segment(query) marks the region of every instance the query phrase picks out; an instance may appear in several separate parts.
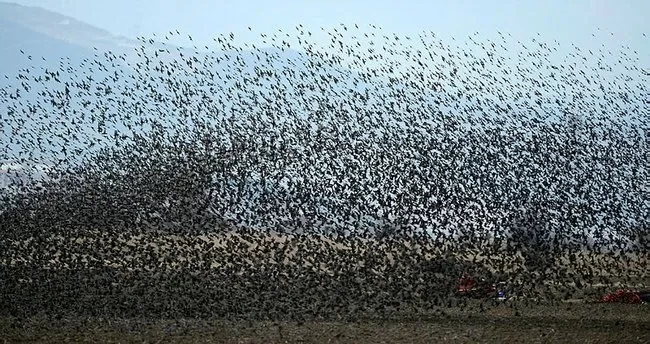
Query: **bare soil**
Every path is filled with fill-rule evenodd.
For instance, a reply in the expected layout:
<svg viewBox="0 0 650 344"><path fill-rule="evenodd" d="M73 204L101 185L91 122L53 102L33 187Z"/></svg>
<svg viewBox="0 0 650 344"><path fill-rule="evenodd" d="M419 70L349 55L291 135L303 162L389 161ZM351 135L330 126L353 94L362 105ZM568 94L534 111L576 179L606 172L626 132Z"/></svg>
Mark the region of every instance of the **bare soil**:
<svg viewBox="0 0 650 344"><path fill-rule="evenodd" d="M268 236L248 240L234 233L197 236L165 235L111 235L90 232L78 235L52 236L20 239L4 241L0 261L0 343L61 342L122 343L138 342L239 343L433 343L438 342L613 343L650 343L650 305L590 304L603 291L624 287L640 289L650 286L648 271L649 255L614 255L590 252L576 253L572 260L561 255L554 263L572 275L565 280L547 280L544 288L562 285L578 291L555 302L540 304L521 298L483 308L479 301L472 301L462 309L452 306L429 309L426 303L411 302L414 312L408 307L375 315L360 312L356 318L336 318L332 309L313 312L335 316L327 318L317 316L298 321L263 321L245 317L245 311L236 317L244 301L253 309L257 302L245 297L260 295L271 296L278 294L266 289L267 280L253 290L244 272L259 271L260 264L284 273L302 266L306 280L320 280L322 276L331 276L336 268L354 272L372 261L374 267L366 271L368 283L378 283L396 267L412 264L404 272L430 273L418 270L422 264L432 264L456 251L442 247L433 248L410 246L390 247L378 242L358 241L363 248L352 249L348 242L335 242L323 237L299 238L288 236ZM521 257L495 253L485 257L480 250L453 257L493 271L498 266L521 266ZM202 309L200 314L218 314L221 303L195 299L217 290L235 301L225 319L200 316L190 310ZM169 319L150 310L185 309ZM243 273L223 274L235 257ZM217 288L212 276L228 276L234 280ZM344 308L357 301L350 295L343 295ZM278 282L301 282L280 275ZM582 277L589 270L589 275L601 277L592 281ZM421 256L421 261L409 261L409 256ZM571 285L575 280L586 282L580 287ZM121 314L142 314L137 319ZM147 293L153 284L158 293ZM141 304L123 305L138 299ZM336 257L347 257L345 262L336 261ZM261 299L260 307L271 301ZM100 315L89 311L94 306ZM354 290L342 288L338 293ZM190 314L193 318L178 318ZM260 248L272 247L268 252ZM516 276L516 271L505 271Z"/></svg>
<svg viewBox="0 0 650 344"><path fill-rule="evenodd" d="M643 343L650 343L650 305L590 304L561 304L554 306L531 306L515 310L507 305L491 309L481 314L450 309L445 313L429 317L374 320L367 319L351 322L344 321L268 322L183 319L179 320L157 319L56 319L35 317L27 319L0 318L0 343L61 343L65 342L140 343L160 343L175 342L198 343L432 343L437 342L482 343Z"/></svg>

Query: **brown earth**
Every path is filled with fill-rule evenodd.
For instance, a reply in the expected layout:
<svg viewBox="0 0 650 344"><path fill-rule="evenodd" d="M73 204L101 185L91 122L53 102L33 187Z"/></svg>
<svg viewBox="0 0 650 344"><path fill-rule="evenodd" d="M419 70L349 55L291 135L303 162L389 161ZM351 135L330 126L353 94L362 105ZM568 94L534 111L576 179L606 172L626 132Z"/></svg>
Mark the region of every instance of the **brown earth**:
<svg viewBox="0 0 650 344"><path fill-rule="evenodd" d="M130 343L135 342L159 343L176 342L199 343L423 343L446 342L471 343L563 343L650 343L650 305L586 304L560 304L555 306L532 306L515 311L506 305L489 310L482 314L470 313L449 309L446 314L416 319L409 318L376 320L368 319L352 322L338 322L312 321L303 323L287 322L263 322L208 320L116 319L63 319L57 320L36 317L22 320L10 318L0 318L0 343L31 342L55 343L74 342Z"/></svg>
<svg viewBox="0 0 650 344"><path fill-rule="evenodd" d="M374 318L367 314L355 320L310 319L303 322L228 321L221 319L201 319L171 320L154 317L130 319L88 317L84 318L59 318L34 315L21 319L10 317L11 312L0 316L0 343L29 342L103 342L110 343L143 342L288 343L400 343L465 342L527 342L650 343L650 305L589 304L585 302L602 292L594 288L610 289L620 286L648 288L648 256L630 255L624 256L590 252L577 253L577 262L562 256L554 262L577 276L589 269L594 276L606 276L607 284L591 284L593 295L571 296L581 298L575 303L557 302L553 305L522 301L514 301L480 311L478 304L464 309L444 308L435 312L424 310L414 314L395 314ZM23 271L27 279L31 272L48 270L57 275L65 275L65 271L93 271L98 265L134 274L139 271L158 271L163 260L170 271L189 271L199 264L202 269L223 269L232 256L242 257L241 264L254 267L260 260L272 265L292 267L299 264L329 275L338 262L315 262L314 254L343 255L352 250L348 242L337 242L321 237L268 236L247 240L235 233L194 236L156 233L148 235L85 233L74 235L41 237L35 246L30 238L3 243L6 255L0 254L0 265L8 271ZM425 263L448 257L448 252L460 252L446 247L425 248L405 244L401 247L387 246L378 242L364 242L363 249L355 248L359 259L350 260L348 264L361 265L372 258L383 263L370 273L382 274L385 267L404 261L402 256L421 252ZM468 252L454 258L491 269L495 266L521 266L521 256L493 253L487 258L480 250ZM284 243L267 252L259 249L255 242ZM32 284L27 280L20 280L13 295ZM298 247L309 247L310 254L301 255ZM548 283L571 284L569 280ZM212 253L208 256L201 254L207 248ZM5 294L6 301L11 303L12 296ZM31 294L48 299L49 295ZM45 252L37 247L48 247Z"/></svg>

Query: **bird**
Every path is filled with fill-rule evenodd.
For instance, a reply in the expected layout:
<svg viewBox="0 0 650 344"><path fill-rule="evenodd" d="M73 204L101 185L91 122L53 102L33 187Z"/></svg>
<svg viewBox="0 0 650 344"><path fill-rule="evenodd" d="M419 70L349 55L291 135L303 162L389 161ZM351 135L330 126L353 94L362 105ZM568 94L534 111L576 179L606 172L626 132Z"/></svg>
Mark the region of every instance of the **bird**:
<svg viewBox="0 0 650 344"><path fill-rule="evenodd" d="M117 317L193 318L304 323L314 319L344 320L429 315L448 320L456 311L469 315L488 313L498 300L471 302L458 290L459 278L474 276L487 296L496 282L507 284L507 294L533 304L569 299L596 285L615 286L617 282L634 283L647 269L648 202L642 186L648 181L647 154L647 118L642 111L644 73L629 49L598 50L546 40L539 33L519 43L507 32L494 39L482 39L480 34L446 40L429 33L406 36L386 31L375 25L343 24L325 32L327 41L310 38L315 28L299 25L296 38L283 31L260 34L270 47L237 48L234 32L215 36L211 50L160 48L154 37L139 39L134 53L95 50L80 63L62 59L58 67L20 69L10 78L11 86L0 88L0 102L4 110L0 168L0 263L4 282L0 313L23 317L36 314ZM507 306L520 315L515 301ZM182 33L172 28L165 38Z"/></svg>

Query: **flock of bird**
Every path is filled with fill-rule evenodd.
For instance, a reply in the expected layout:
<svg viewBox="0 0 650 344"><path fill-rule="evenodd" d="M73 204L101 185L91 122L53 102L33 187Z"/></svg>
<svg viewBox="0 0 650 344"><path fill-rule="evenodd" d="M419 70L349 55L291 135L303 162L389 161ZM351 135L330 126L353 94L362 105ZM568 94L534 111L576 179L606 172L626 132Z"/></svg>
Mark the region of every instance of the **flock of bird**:
<svg viewBox="0 0 650 344"><path fill-rule="evenodd" d="M266 47L238 46L233 34L215 37L215 47L184 49L146 38L132 55L98 51L80 63L63 58L57 68L32 66L19 71L0 91L1 176L9 180L0 193L0 314L23 315L38 313L181 317L210 316L233 318L291 319L443 314L451 308L475 307L476 312L499 305L492 299L473 304L454 294L456 281L464 273L506 283L509 297L527 302L553 302L616 286L649 283L650 204L648 70L639 54L624 46L618 49L569 47L537 37L523 43L504 33L483 41L478 34L447 42L428 32L416 37L387 35L378 28L338 27L320 33L327 43L311 42L312 33L300 25L294 33L262 34ZM29 173L33 166L40 166L38 177Z"/></svg>

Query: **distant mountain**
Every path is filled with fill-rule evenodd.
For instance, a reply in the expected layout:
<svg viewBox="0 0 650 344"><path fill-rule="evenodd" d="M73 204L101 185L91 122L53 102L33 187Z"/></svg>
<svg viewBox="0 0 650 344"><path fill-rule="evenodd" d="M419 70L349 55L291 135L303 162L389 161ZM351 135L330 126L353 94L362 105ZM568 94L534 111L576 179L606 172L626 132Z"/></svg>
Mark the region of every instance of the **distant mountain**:
<svg viewBox="0 0 650 344"><path fill-rule="evenodd" d="M126 54L128 60L132 65L144 59L137 56L135 48L143 47L143 42L114 35L107 31L67 16L41 8L25 6L12 3L0 2L0 71L0 85L8 84L7 75L10 80L15 77L20 69L27 68L32 70L36 67L58 67L60 58L69 58L72 65L96 54L110 51L115 55ZM238 56L244 60L246 65L260 65L253 51L248 50L241 52L224 52L225 55ZM293 60L303 55L299 52L289 49L282 51L276 48L266 48L268 53L277 53L281 60ZM159 50L175 51L178 47L162 42L156 42L144 44L149 49L152 57ZM169 58L178 56L172 53ZM161 59L167 58L162 54ZM182 49L188 51L192 49Z"/></svg>
<svg viewBox="0 0 650 344"><path fill-rule="evenodd" d="M99 50L110 50L117 53L128 51L140 44L136 41L114 35L106 31L75 19L61 14L36 7L31 7L10 3L0 2L0 57L0 77L6 81L5 75L13 78L19 69L40 66L46 67L58 65L59 58L69 58L74 61L93 56L95 47Z"/></svg>
<svg viewBox="0 0 650 344"><path fill-rule="evenodd" d="M0 19L6 22L12 22L30 31L42 34L50 38L89 49L94 47L101 48L113 48L116 46L136 46L135 42L126 38L118 37L104 30L72 18L50 11L41 8L24 6L11 3L4 3L0 2Z"/></svg>
<svg viewBox="0 0 650 344"><path fill-rule="evenodd" d="M168 107L159 108L161 101L144 91L131 91L133 79L143 83L158 83L156 88L162 95L172 97L176 86L168 85L164 80L173 80L197 87L215 87L222 103L238 98L233 93L240 91L226 89L242 79L245 73L254 73L255 68L269 69L290 68L294 71L299 68L297 63L287 67L285 62L305 59L305 55L293 49L265 48L261 50L195 52L190 48L182 48L163 42L145 42L116 36L106 31L73 18L40 8L0 2L0 112L12 107L12 113L0 127L0 137L7 138L9 143L0 148L0 158L12 159L27 156L37 161L51 158L51 150L65 146L69 151L75 147L87 146L87 141L105 137L99 131L97 123L82 119L70 112L84 113L102 106L103 111L114 111L121 114L131 109L137 101L140 108L155 109L149 115L174 121L179 110L167 103ZM73 86L74 99L67 107L65 116L51 99L64 90L64 82L75 83L92 76L94 87L102 87L105 79L115 93L110 95L99 95L89 92L75 93L80 87ZM220 59L208 68L221 72L219 76L210 77L197 73L183 61L191 56L202 61L207 54ZM38 151L31 149L22 133L29 132L37 135L47 131L49 145ZM147 63L169 65L175 60L182 61L171 75L151 69L141 76L140 72ZM81 134L73 141L65 143L60 134L66 131L68 124L76 127ZM108 131L114 129L122 133L129 132L120 119L115 123L105 123ZM30 110L31 105L35 105L44 116L26 118L20 114ZM0 169L0 189L16 176ZM103 54L109 50L113 56L125 55L125 61L115 58L109 64ZM270 62L257 56L261 53L277 56ZM122 99L126 105L118 105L123 90L134 93ZM28 79L17 79L18 75L23 68L30 70L22 74ZM6 95L20 90L20 98L12 98ZM48 72L57 72L57 78L44 78ZM122 75L117 79L107 78L114 73ZM18 135L8 128L22 128ZM135 50L141 47L145 48L144 54ZM106 70L96 67L104 62ZM49 96L43 97L40 91L45 91ZM231 72L233 78L223 77ZM61 58L66 60L61 67Z"/></svg>

